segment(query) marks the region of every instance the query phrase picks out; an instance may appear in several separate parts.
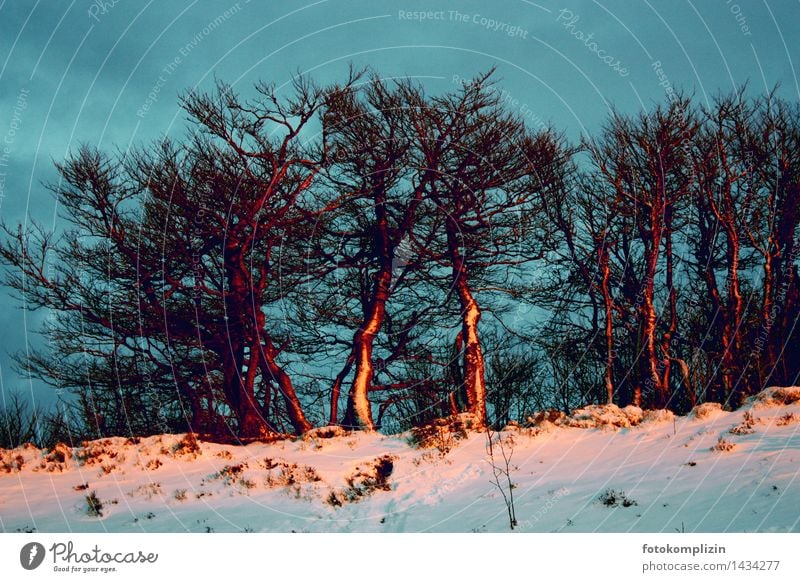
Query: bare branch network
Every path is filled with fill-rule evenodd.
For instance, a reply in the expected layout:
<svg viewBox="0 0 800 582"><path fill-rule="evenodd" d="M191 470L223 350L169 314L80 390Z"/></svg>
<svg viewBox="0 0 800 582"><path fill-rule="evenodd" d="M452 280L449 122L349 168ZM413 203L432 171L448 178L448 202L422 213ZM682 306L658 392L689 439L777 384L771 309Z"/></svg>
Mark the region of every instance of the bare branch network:
<svg viewBox="0 0 800 582"><path fill-rule="evenodd" d="M62 206L63 228L3 226L4 283L24 297L27 307L53 312L45 327L47 347L17 361L30 374L75 395L66 401L76 429L90 436L192 431L218 440L271 438L327 425L400 431L450 415L468 413L476 427L501 427L545 408L568 409L595 401L684 411L705 400L734 406L766 385L793 383L800 372L798 246L800 159L799 108L770 94L753 98L738 92L703 108L680 94L649 112L629 117L615 112L595 136L573 145L554 129L527 127L519 116L507 110L489 72L448 93L433 95L409 81L382 81L376 75L354 72L342 83L324 88L299 77L288 97L261 83L247 100L222 83L211 94L189 93L181 102L190 119L185 139L161 141L126 154L108 155L86 145L57 167L62 179L50 188ZM505 449L488 434L503 457L495 476L501 492L513 495Z"/></svg>

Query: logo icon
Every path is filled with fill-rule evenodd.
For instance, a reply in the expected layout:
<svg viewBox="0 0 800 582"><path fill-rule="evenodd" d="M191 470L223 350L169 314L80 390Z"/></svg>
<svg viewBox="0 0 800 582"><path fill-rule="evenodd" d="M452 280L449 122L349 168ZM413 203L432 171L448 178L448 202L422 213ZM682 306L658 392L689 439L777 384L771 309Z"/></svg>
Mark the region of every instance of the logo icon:
<svg viewBox="0 0 800 582"><path fill-rule="evenodd" d="M33 570L41 565L45 557L45 549L43 545L37 542L31 542L24 545L20 552L20 562L23 568L27 570Z"/></svg>

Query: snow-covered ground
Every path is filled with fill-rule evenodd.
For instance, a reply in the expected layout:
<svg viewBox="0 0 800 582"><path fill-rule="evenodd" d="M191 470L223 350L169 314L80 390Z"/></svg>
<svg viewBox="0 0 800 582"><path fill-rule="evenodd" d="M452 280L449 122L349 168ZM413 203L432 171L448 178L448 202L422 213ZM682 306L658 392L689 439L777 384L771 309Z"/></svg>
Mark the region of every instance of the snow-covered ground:
<svg viewBox="0 0 800 582"><path fill-rule="evenodd" d="M52 532L221 532L225 531L308 532L476 532L509 530L507 510L487 456L487 433L471 433L459 440L444 437L432 449L412 446L408 435L352 434L235 447L202 442L197 445L183 435L167 435L131 440L123 438L94 441L83 448L43 451L30 447L0 452L0 530ZM672 418L671 414L642 414L638 409L590 408L533 428L512 428L502 433L507 451L513 450L510 468L519 531L552 532L711 532L800 531L800 388L767 390L738 411L726 412L708 404L686 417ZM499 448L494 448L496 464L504 468Z"/></svg>

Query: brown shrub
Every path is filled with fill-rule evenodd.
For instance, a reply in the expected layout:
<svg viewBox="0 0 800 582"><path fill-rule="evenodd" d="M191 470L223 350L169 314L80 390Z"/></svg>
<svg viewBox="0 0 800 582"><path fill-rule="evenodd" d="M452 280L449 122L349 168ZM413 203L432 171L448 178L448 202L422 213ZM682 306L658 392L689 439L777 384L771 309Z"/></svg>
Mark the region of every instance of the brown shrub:
<svg viewBox="0 0 800 582"><path fill-rule="evenodd" d="M793 404L800 401L800 387L796 386L784 387L776 388L772 393L772 398L782 404L787 405Z"/></svg>
<svg viewBox="0 0 800 582"><path fill-rule="evenodd" d="M103 440L89 441L84 441L81 448L78 449L75 456L82 465L102 465L105 461L115 460L119 462L124 461L125 456L117 450L113 442L108 438Z"/></svg>
<svg viewBox="0 0 800 582"><path fill-rule="evenodd" d="M438 449L441 455L445 455L453 448L457 446L458 442L468 436L468 431L474 428L478 424L473 414L464 413L440 419L435 420L429 424L418 427L414 427L411 431L411 444L421 449L428 449L433 448Z"/></svg>
<svg viewBox="0 0 800 582"><path fill-rule="evenodd" d="M68 468L69 463L73 456L73 452L72 448L65 444L60 442L45 454L38 467L49 472L61 472Z"/></svg>
<svg viewBox="0 0 800 582"><path fill-rule="evenodd" d="M25 463L23 456L20 454L15 454L11 451L0 451L0 471L7 473L12 473L21 471Z"/></svg>
<svg viewBox="0 0 800 582"><path fill-rule="evenodd" d="M737 426L730 429L729 433L738 435L751 434L755 432L754 426L761 421L754 417L751 411L744 411L744 417L742 423Z"/></svg>
<svg viewBox="0 0 800 582"><path fill-rule="evenodd" d="M194 433L189 432L179 441L172 447L172 453L174 457L189 456L193 459L203 454L198 441Z"/></svg>
<svg viewBox="0 0 800 582"><path fill-rule="evenodd" d="M697 406L691 411L690 416L694 416L695 419L700 420L713 417L718 413L722 412L722 408L721 404L714 402L707 402Z"/></svg>
<svg viewBox="0 0 800 582"><path fill-rule="evenodd" d="M711 449L712 451L727 452L733 450L737 445L728 441L721 437L719 437L718 441Z"/></svg>
<svg viewBox="0 0 800 582"><path fill-rule="evenodd" d="M335 499L340 502L354 502L371 495L377 491L388 491L392 489L388 480L394 469L394 462L396 458L389 455L382 455L366 465L363 469L356 467L355 472L346 479L347 487L339 492L333 492L328 501L333 505L332 500Z"/></svg>
<svg viewBox="0 0 800 582"><path fill-rule="evenodd" d="M322 480L314 468L306 465L299 465L295 463L291 463L281 460L274 460L270 458L264 458L263 465L268 472L264 482L267 487L290 487L305 483L316 483Z"/></svg>

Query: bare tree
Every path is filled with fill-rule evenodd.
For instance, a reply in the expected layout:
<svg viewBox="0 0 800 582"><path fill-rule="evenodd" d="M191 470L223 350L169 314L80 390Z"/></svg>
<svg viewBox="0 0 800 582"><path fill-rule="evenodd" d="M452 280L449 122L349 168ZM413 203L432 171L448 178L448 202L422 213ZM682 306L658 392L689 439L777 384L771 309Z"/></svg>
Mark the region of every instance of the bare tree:
<svg viewBox="0 0 800 582"><path fill-rule="evenodd" d="M407 82L397 82L391 86L375 77L359 91L342 92L329 102L325 116L328 153L332 161L326 168L326 183L348 194L338 219L328 221L329 237L339 241L340 252L336 258L337 269L360 273L355 279L363 284L345 297L354 297L360 313L350 349L343 368L334 381L331 398L330 423L338 422L338 402L342 383L352 368L353 377L344 418L344 425L374 429L369 393L374 389L376 339L391 316L387 311L392 296L404 285L404 280L415 265L415 255L411 243L417 212L428 182L424 175L418 176L410 156L411 146L406 108L418 91ZM418 307L405 315L402 331L389 335L395 344L382 360L382 368L404 355L410 338L425 309ZM396 319L403 318L402 310L394 313Z"/></svg>
<svg viewBox="0 0 800 582"><path fill-rule="evenodd" d="M760 355L759 387L775 383L793 383L800 372L791 338L796 336L797 320L800 315L800 279L798 275L798 227L800 223L800 108L797 103L789 103L770 94L756 102L757 113L748 125L742 155L748 158L753 169L748 186L757 192L752 208L750 226L746 233L761 262L762 280L761 322L756 339L756 350Z"/></svg>
<svg viewBox="0 0 800 582"><path fill-rule="evenodd" d="M414 104L412 124L416 132L415 143L420 153L420 161L433 177L427 198L429 212L435 215L439 240L425 250L430 261L447 266L450 270L447 294L455 297L460 315L460 329L455 340L458 351L463 354L463 382L467 411L473 413L480 424L485 423L487 394L485 361L478 327L483 314L479 294L514 296L522 287L515 278L523 267L544 255L550 226L543 211L549 191L563 187L564 173L569 157L560 137L549 131L535 133L526 128L522 120L504 110L499 93L488 84L490 73L463 85L459 92L430 98L427 102Z"/></svg>
<svg viewBox="0 0 800 582"><path fill-rule="evenodd" d="M641 256L641 271L637 275L639 290L634 306L639 326L640 345L642 350L640 384L634 388L633 404L642 403L642 391L646 392L649 403L657 407L666 407L670 397L670 370L673 359L671 344L678 325L677 291L674 279L674 263L673 234L677 228L676 213L685 203L691 178L690 147L697 125L688 98L679 98L649 113L631 119L615 113L601 135L590 143L592 158L596 171L613 191L621 212L633 217ZM656 291L659 272L663 265L667 309L660 313L656 306ZM667 323L659 333L659 321L662 317Z"/></svg>
<svg viewBox="0 0 800 582"><path fill-rule="evenodd" d="M695 253L697 274L704 284L708 311L707 325L711 335L710 345L718 344L716 351L720 364L718 377L707 390L707 398L724 403L734 392L746 392L746 380L744 376L744 299L742 289L742 257L747 245L746 235L757 190L748 187L748 177L754 170L752 157L743 155L742 145L755 113L754 107L741 92L735 95L719 98L712 107L703 109L703 123L694 142L694 166L696 189L693 197L696 215ZM725 270L724 287L718 282L718 270Z"/></svg>
<svg viewBox="0 0 800 582"><path fill-rule="evenodd" d="M0 255L11 268L5 283L26 296L28 306L52 309L60 315L49 331L56 351L22 362L36 375L59 386L73 389L90 383L93 405L112 398L96 415L98 428L111 432L158 430L157 419L145 418L126 428L127 418L147 411L179 417L184 412L195 429L222 431L227 420L241 438L266 437L277 429L269 406L282 396L284 413L298 434L311 428L291 380L279 360L292 342L268 316L280 295L275 257L285 235L325 211L307 193L322 161L317 151L303 146L299 136L317 115L330 92L299 78L289 99L279 99L272 88L261 84L253 101L243 102L221 83L214 94L189 94L183 103L195 127L181 145L167 140L148 149L113 159L86 147L59 167L62 181L54 187L69 227L57 235L38 228L26 230L9 228ZM304 276L301 263L283 262L281 276L288 279ZM104 415L115 412L114 393L123 395L122 418L110 425Z"/></svg>
<svg viewBox="0 0 800 582"><path fill-rule="evenodd" d="M0 448L12 449L28 442L38 442L38 424L43 415L39 407L31 407L21 394L13 392L7 397L4 391L0 410Z"/></svg>
<svg viewBox="0 0 800 582"><path fill-rule="evenodd" d="M514 491L516 486L511 478L513 451L513 437L505 436L501 433L495 433L487 424L486 428L487 452L492 472L492 483L500 493L506 508L510 529L514 530L518 523L515 510ZM494 453L497 449L500 453L499 457Z"/></svg>

